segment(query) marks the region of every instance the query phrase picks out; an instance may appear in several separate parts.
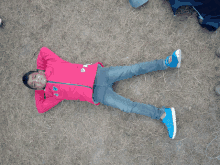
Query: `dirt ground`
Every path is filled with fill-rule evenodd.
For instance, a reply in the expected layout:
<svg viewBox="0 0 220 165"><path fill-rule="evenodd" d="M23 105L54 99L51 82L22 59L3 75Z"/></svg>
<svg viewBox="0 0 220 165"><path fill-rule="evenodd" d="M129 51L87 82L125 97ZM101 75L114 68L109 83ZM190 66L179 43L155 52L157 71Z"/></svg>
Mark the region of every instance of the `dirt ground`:
<svg viewBox="0 0 220 165"><path fill-rule="evenodd" d="M4 165L8 164L12 165L25 164L38 165L43 164L54 165L58 164L79 165L195 165L220 165L220 126L220 106L219 102L220 96L217 96L214 90L220 79L220 59L215 55L215 51L220 47L220 38L219 29L214 32L210 32L199 25L196 12L174 16L169 2L162 0L151 0L145 5L138 9L132 8L128 0L107 1L101 0L15 0L0 0L0 16L5 22L5 28L0 30L0 71L1 111L0 130L1 134L0 164ZM34 90L29 89L22 84L22 75L31 70L36 70L36 62L39 51L44 45L63 59L70 62L83 64L101 62L105 67L131 65L136 63L165 58L177 49L181 49L183 56L180 69L174 69L170 68L164 71L153 72L120 81L114 85L114 90L121 95L134 101L153 105L159 108L163 107L175 107L177 118L177 134L174 140L170 139L165 125L159 120L155 120L146 116L126 113L120 110L100 104L96 106L86 102L64 100L52 109L43 114L39 114L35 105Z"/></svg>

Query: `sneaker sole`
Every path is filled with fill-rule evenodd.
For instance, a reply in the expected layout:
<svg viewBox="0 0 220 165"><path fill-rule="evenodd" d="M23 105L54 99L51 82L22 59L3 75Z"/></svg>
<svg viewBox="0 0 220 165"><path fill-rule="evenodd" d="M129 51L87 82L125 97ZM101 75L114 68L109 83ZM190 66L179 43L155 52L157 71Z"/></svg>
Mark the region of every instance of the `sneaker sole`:
<svg viewBox="0 0 220 165"><path fill-rule="evenodd" d="M175 109L173 107L171 108L173 121L174 131L172 139L174 139L176 135L177 128L176 127L176 118Z"/></svg>
<svg viewBox="0 0 220 165"><path fill-rule="evenodd" d="M181 62L181 50L179 48L175 53L176 57L177 55L178 61L177 68L180 68Z"/></svg>

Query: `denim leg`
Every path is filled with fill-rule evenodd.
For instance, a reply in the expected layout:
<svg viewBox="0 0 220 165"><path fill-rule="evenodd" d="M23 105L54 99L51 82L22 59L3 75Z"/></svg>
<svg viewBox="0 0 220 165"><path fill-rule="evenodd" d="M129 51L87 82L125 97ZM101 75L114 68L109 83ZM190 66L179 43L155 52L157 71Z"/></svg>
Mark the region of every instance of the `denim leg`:
<svg viewBox="0 0 220 165"><path fill-rule="evenodd" d="M131 78L135 75L143 74L154 71L160 70L164 70L168 68L165 64L164 59L160 59L162 60L156 60L148 62L139 63L134 65L128 66L105 67L104 68L100 67L98 69L94 87L94 94L93 98L96 104L97 103L99 102L105 105L120 109L121 110L127 113L134 113L147 116L152 118L153 119L160 119L160 118L165 111L165 107L159 108L149 104L145 104L131 101L131 100L119 95L115 92L114 92L112 88L112 84L116 81L119 81L124 79Z"/></svg>
<svg viewBox="0 0 220 165"><path fill-rule="evenodd" d="M155 119L159 120L162 115L165 111L165 107L159 108L149 104L145 104L131 101L131 100L119 95L115 92L113 91L112 87L108 86L105 91L105 93L104 97L97 99L98 102L100 102L105 105L120 109L121 110L127 113L134 113L147 116L153 118L151 119Z"/></svg>
<svg viewBox="0 0 220 165"><path fill-rule="evenodd" d="M118 81L125 79L131 78L138 75L143 74L154 71L163 70L167 69L168 67L165 63L165 59L162 59L158 60L154 60L154 61L138 63L133 65L127 66L118 66L105 68L107 69L109 68L108 74L109 76L108 84L111 85L115 82Z"/></svg>

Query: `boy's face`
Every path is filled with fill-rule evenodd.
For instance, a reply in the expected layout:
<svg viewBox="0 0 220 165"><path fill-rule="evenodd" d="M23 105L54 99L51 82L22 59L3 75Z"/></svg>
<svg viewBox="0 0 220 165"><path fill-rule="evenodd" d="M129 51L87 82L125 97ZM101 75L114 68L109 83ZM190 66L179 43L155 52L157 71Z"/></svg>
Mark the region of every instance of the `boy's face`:
<svg viewBox="0 0 220 165"><path fill-rule="evenodd" d="M29 75L29 78L28 83L31 87L36 89L37 90L43 90L43 89L46 85L47 82L46 77L44 72L40 70L41 71L35 72Z"/></svg>

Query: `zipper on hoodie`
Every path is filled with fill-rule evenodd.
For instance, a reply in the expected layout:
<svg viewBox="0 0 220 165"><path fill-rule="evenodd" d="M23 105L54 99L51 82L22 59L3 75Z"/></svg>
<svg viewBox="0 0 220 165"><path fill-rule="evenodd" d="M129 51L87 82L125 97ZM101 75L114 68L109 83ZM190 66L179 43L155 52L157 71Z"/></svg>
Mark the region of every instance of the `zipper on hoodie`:
<svg viewBox="0 0 220 165"><path fill-rule="evenodd" d="M51 81L47 81L50 83L63 84L72 85L86 87L92 89L94 89L88 86L80 85L76 84L64 83ZM86 64L82 66L84 67L89 67L87 66L93 64L91 63L92 64ZM84 68L81 69L84 69L83 73L84 71L85 73L85 69Z"/></svg>
<svg viewBox="0 0 220 165"><path fill-rule="evenodd" d="M80 85L76 84L64 83L51 81L47 81L50 83L63 84L71 85L80 86L86 87L92 89L94 89L88 86Z"/></svg>

